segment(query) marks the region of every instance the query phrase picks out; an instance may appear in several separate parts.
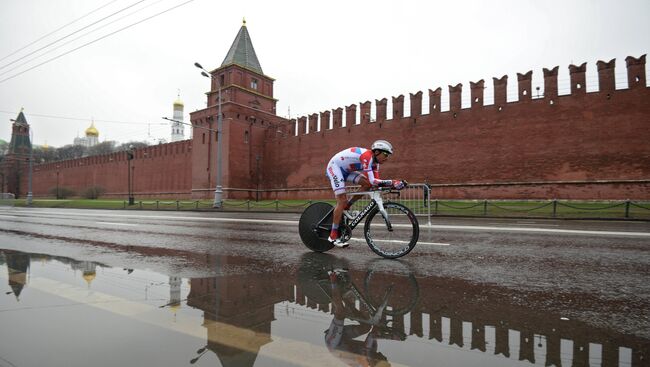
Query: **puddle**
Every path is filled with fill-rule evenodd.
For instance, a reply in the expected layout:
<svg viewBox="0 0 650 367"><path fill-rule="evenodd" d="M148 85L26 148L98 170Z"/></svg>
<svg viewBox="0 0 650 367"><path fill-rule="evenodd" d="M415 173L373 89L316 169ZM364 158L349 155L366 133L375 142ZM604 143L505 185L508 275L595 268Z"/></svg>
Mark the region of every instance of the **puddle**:
<svg viewBox="0 0 650 367"><path fill-rule="evenodd" d="M344 258L310 252L303 255L297 265L268 269L264 264L239 256L197 255L188 269L186 256L165 255L166 267L160 266L160 258L141 256L139 268L126 267L128 255L81 258L0 249L0 366L185 366L334 366L357 365L384 366L527 366L533 365L628 366L648 366L649 344L647 339L591 326L573 318L533 310L514 304L510 295L491 293L480 287L438 278L418 278L406 262L371 260L361 269L352 268Z"/></svg>

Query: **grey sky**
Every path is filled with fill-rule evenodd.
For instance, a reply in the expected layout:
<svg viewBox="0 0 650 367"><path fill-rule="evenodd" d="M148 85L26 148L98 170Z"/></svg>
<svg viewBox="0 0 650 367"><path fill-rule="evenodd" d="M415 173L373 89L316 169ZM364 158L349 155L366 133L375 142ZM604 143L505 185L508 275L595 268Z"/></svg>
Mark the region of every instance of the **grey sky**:
<svg viewBox="0 0 650 367"><path fill-rule="evenodd" d="M560 65L560 93L568 89L568 65L587 63L587 91L597 90L596 61L617 58L617 86L625 87L625 56L640 57L650 49L649 0L590 1L339 1L236 1L197 0L73 52L0 84L0 139L9 140L11 123L22 106L33 129L35 144L68 145L89 126L93 117L102 142L106 139L121 142L151 138L170 138L170 128L160 116L172 117L172 104L180 90L188 123L190 112L204 107L210 80L202 77L192 64L198 61L211 70L220 66L245 17L255 50L265 74L276 79L274 95L278 100L278 115L295 117L370 100L408 94L443 87L443 102L447 95L447 86L462 83L464 97L469 95L469 81L486 80L486 103L490 103L492 78L509 74L509 89L515 93L517 72L533 71L533 86L542 86L542 68ZM0 59L55 29L103 5L111 0L3 0L0 4ZM10 57L0 61L0 81L30 67L187 0L146 0L97 26L149 5L149 7L9 72L13 68L37 56L44 50L3 68L7 63L139 0L119 0ZM56 47L95 28L89 28L51 46ZM67 117L51 119L42 115Z"/></svg>

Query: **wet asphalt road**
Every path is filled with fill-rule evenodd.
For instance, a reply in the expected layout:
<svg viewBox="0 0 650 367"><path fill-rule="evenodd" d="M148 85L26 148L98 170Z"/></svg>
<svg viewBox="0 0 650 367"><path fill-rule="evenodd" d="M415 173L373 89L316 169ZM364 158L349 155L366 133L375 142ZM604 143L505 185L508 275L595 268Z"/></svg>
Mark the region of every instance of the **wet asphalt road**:
<svg viewBox="0 0 650 367"><path fill-rule="evenodd" d="M363 242L319 256L304 248L297 233L298 214L256 213L216 213L0 208L0 366L83 365L91 358L95 365L234 365L238 366L297 365L343 365L361 357L370 359L372 365L513 365L649 365L650 351L650 222L469 219L434 218L430 227L422 218L419 245L401 261L381 261ZM345 339L327 338L337 318L345 320L345 325L367 325L354 319L355 311L338 309L331 293L322 300L324 278L326 289L347 289L347 281L328 278L327 270L341 267L363 294L385 294L386 284L397 284L393 297L410 306L406 314L386 317L387 325L372 325L369 332ZM380 283L379 288L363 287L368 278Z"/></svg>

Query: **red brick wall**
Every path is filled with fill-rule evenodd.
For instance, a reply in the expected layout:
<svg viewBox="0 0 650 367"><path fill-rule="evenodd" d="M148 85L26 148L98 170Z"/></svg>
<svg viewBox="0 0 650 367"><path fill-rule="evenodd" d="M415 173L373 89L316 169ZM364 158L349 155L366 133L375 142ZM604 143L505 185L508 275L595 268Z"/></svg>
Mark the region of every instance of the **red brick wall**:
<svg viewBox="0 0 650 367"><path fill-rule="evenodd" d="M422 114L422 92L410 93L410 110L405 113L404 96L393 97L391 110L387 112L387 99L375 100L376 120L371 122L368 115L372 102L337 108L288 121L273 114L225 98L223 106L223 151L222 184L227 198L257 198L258 177L262 198L322 198L332 196L325 174L325 164L334 153L351 146L369 147L375 139L387 139L393 143L396 153L381 169L383 178L403 178L412 182L433 184L433 198L512 199L550 198L565 199L623 199L650 200L650 90L646 85L645 56L626 59L629 89L615 90L613 69L616 61L598 62L599 92L585 93L585 65L569 66L571 95L558 96L557 67L544 70L544 98L531 97L531 72L517 75L519 102L506 103L507 77L493 78L495 104L483 106L483 81L470 84L472 99L470 108L462 108L462 84L450 87L450 111L440 112L440 88L429 91L429 114ZM212 198L216 182L216 133L202 128L217 129L217 106L212 107L191 113L194 140L149 147L139 151L134 162L134 189L137 197ZM127 165L124 152L36 166L34 174L34 196L46 196L49 189L56 185L56 171L59 164L59 184L80 192L93 184L107 189L107 196L126 197ZM26 192L27 176L23 175L22 192Z"/></svg>
<svg viewBox="0 0 650 367"><path fill-rule="evenodd" d="M451 110L388 120L383 120L379 111L377 122L305 133L306 118L299 118L298 135L271 139L265 146L265 160L286 164L264 165L265 188L306 188L325 187L329 185L324 173L326 163L334 153L351 146L369 147L375 139L388 139L394 144L397 153L380 169L384 178L405 178L412 182L425 182L436 185L433 197L475 198L650 199L650 125L650 90L646 86L644 69L637 68L632 71L628 60L628 73L642 76L623 91L604 88L602 92L586 93L584 82L573 95L557 96L557 84L549 80L546 98L535 99L525 98L521 102L505 103L505 94L499 95L500 88L505 93L505 78L495 79L495 105L474 104L471 108L460 109L459 86L450 88ZM571 76L573 89L582 79L581 68L573 67ZM304 197L332 196L327 190L297 193ZM402 106L399 97L393 97L393 110L400 110ZM295 196L293 192L282 193L272 192L269 197ZM476 183L489 184L509 183L507 185L467 185ZM519 80L529 86L527 78ZM321 121L321 125L328 126L328 121Z"/></svg>
<svg viewBox="0 0 650 367"><path fill-rule="evenodd" d="M41 197L50 196L50 190L57 186L57 170L59 188L68 188L73 190L79 197L88 187L99 186L107 190L103 197L110 198L128 197L128 164L125 151L106 155L96 156L39 165L34 166L32 190L34 197ZM136 150L135 158L131 161L134 194L136 198L189 198L191 194L191 161L192 143L189 139L178 142L158 145ZM27 192L27 179L26 172L22 183L23 193Z"/></svg>

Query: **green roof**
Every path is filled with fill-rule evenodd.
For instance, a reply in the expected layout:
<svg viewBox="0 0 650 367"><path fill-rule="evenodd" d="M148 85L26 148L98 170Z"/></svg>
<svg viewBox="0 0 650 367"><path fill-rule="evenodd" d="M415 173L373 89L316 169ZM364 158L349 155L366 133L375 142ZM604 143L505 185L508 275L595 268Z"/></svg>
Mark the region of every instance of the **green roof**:
<svg viewBox="0 0 650 367"><path fill-rule="evenodd" d="M257 57L251 41L250 37L245 24L240 29L236 37L221 66L226 66L231 64L235 64L256 72L263 75L263 72Z"/></svg>

